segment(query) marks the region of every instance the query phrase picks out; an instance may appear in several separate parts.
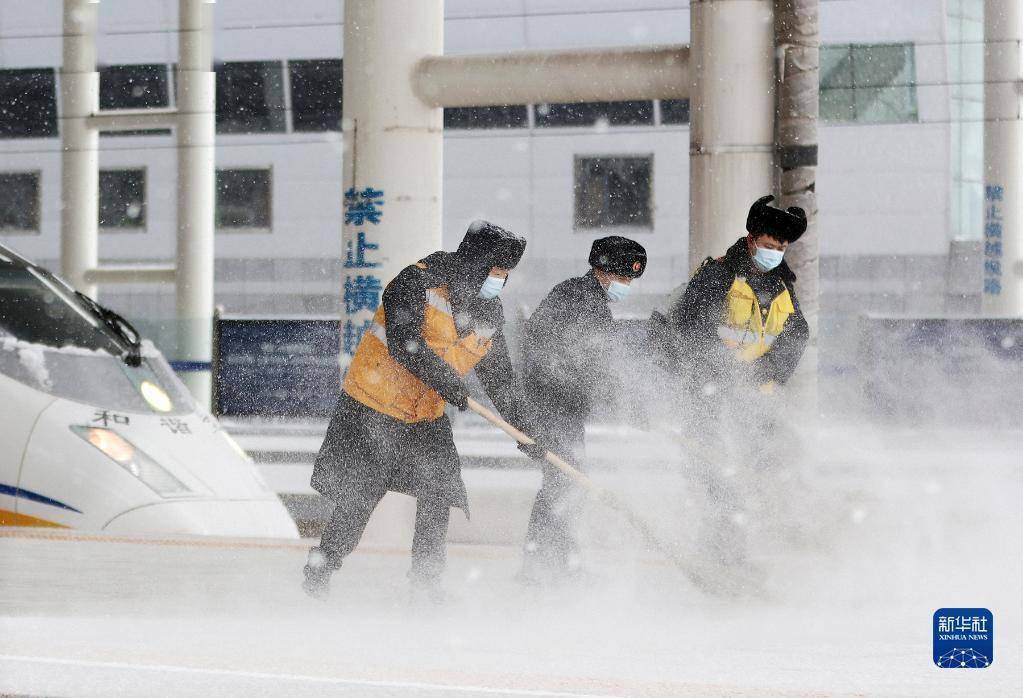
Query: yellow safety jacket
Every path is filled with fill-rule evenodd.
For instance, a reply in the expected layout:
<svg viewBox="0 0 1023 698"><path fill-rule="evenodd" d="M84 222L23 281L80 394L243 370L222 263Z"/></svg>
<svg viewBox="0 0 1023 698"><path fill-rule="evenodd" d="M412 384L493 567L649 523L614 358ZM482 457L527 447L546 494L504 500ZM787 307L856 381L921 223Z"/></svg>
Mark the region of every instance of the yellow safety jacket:
<svg viewBox="0 0 1023 698"><path fill-rule="evenodd" d="M443 415L445 402L439 393L422 381L390 355L387 348L384 307L380 306L375 313L371 327L363 335L344 380L343 387L346 393L364 405L406 423L436 420ZM427 347L435 353L457 373L463 376L473 369L487 354L492 344L492 332L477 330L463 337L458 336L446 286L428 288L422 331L422 337ZM418 263L418 267L425 269L426 264Z"/></svg>
<svg viewBox="0 0 1023 698"><path fill-rule="evenodd" d="M783 290L774 297L766 313L762 309L756 294L744 277L736 277L726 296L721 322L717 330L718 336L728 348L734 349L740 359L750 363L768 352L777 338L781 333L789 317L795 310L789 290L783 286Z"/></svg>

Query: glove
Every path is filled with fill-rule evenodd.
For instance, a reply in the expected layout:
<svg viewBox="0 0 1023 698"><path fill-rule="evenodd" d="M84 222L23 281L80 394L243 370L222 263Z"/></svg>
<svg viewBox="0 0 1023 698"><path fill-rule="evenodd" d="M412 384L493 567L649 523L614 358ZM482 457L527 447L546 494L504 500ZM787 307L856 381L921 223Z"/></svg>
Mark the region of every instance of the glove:
<svg viewBox="0 0 1023 698"><path fill-rule="evenodd" d="M545 455L548 450L540 444L535 442L531 444L520 443L518 446L518 450L519 450L530 458L537 461L545 461Z"/></svg>
<svg viewBox="0 0 1023 698"><path fill-rule="evenodd" d="M469 391L462 381L453 381L446 385L432 386L441 396L444 400L462 412L468 410Z"/></svg>
<svg viewBox="0 0 1023 698"><path fill-rule="evenodd" d="M453 395L448 401L461 412L464 412L468 410L468 401L469 397L468 392L463 390L456 395Z"/></svg>

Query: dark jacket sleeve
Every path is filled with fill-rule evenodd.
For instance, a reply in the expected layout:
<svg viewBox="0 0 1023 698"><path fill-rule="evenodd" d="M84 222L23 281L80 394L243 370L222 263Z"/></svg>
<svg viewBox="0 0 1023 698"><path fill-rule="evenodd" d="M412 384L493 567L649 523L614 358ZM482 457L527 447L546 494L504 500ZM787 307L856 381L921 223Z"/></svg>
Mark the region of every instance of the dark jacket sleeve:
<svg viewBox="0 0 1023 698"><path fill-rule="evenodd" d="M460 404L468 394L467 388L459 375L435 353L428 347L422 335L422 330L425 319L426 291L426 279L423 271L413 265L403 270L387 286L382 296L388 352L399 363L452 404Z"/></svg>
<svg viewBox="0 0 1023 698"><path fill-rule="evenodd" d="M530 404L525 399L524 395L515 379L506 339L502 331L498 330L492 338L491 348L475 369L488 397L503 417L512 425L531 436L536 434L535 416Z"/></svg>
<svg viewBox="0 0 1023 698"><path fill-rule="evenodd" d="M717 329L732 276L723 263L710 259L699 268L690 281L682 297L676 305L669 309L669 325L677 331L678 357L684 365L693 368L697 366L710 364L720 369L727 363L728 357L717 334Z"/></svg>
<svg viewBox="0 0 1023 698"><path fill-rule="evenodd" d="M782 331L768 352L753 363L754 380L759 383L766 383L772 381L783 383L787 381L795 370L805 350L809 336L809 328L794 293L790 293L795 310L788 318Z"/></svg>
<svg viewBox="0 0 1023 698"><path fill-rule="evenodd" d="M562 406L566 409L586 412L596 392L601 391L613 392L612 375L608 361L608 349L614 327L606 301L588 292L584 282L572 280L556 287L544 300L526 323L525 364L526 379L531 391L548 403Z"/></svg>

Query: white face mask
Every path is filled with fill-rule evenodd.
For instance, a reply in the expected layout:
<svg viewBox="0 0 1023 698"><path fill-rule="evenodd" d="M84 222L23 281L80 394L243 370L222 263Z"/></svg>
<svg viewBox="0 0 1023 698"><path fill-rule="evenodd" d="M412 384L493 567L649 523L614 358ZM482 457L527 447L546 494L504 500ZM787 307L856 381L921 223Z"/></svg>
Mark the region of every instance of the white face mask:
<svg viewBox="0 0 1023 698"><path fill-rule="evenodd" d="M630 288L629 284L622 283L615 280L611 280L606 290L607 296L611 302L620 302L628 295Z"/></svg>
<svg viewBox="0 0 1023 698"><path fill-rule="evenodd" d="M766 272L776 268L782 262L784 255L783 251L769 249L765 248L757 247L753 256L753 261L760 270Z"/></svg>
<svg viewBox="0 0 1023 698"><path fill-rule="evenodd" d="M502 277L490 276L487 277L477 296L482 299L492 299L497 297L505 284L506 279Z"/></svg>

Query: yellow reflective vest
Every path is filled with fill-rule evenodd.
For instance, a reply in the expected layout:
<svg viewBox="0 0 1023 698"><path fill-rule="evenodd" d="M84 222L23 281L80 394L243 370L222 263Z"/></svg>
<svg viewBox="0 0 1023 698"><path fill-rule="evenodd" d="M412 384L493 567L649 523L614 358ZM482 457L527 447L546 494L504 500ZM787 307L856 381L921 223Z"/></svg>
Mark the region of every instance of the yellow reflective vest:
<svg viewBox="0 0 1023 698"><path fill-rule="evenodd" d="M343 388L347 394L364 405L406 423L436 420L443 415L445 402L439 393L422 381L392 357L388 351L385 327L385 312L382 306L377 309L371 326L363 335L344 379ZM428 288L422 331L423 342L458 374L464 376L484 358L492 345L492 331L488 334L479 329L463 337L458 336L446 286ZM418 267L425 269L426 265L419 262Z"/></svg>
<svg viewBox="0 0 1023 698"><path fill-rule="evenodd" d="M751 362L767 353L783 330L788 318L795 310L789 290L783 286L783 290L775 296L766 312L762 309L756 294L744 277L736 276L726 296L721 321L717 330L718 336L728 348L734 349L741 360Z"/></svg>

